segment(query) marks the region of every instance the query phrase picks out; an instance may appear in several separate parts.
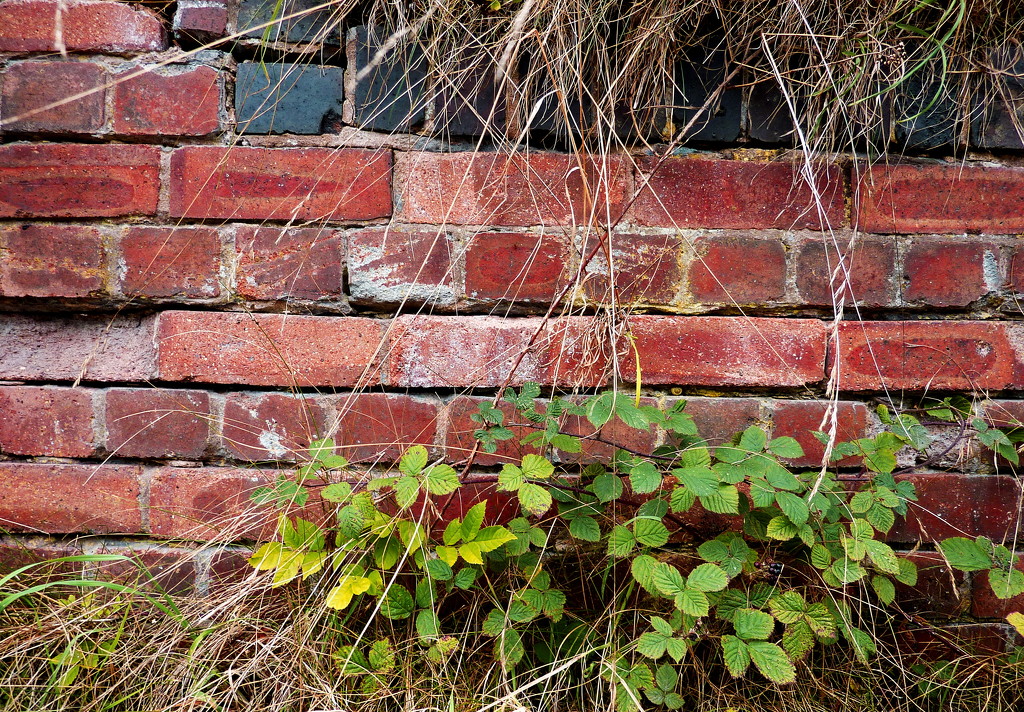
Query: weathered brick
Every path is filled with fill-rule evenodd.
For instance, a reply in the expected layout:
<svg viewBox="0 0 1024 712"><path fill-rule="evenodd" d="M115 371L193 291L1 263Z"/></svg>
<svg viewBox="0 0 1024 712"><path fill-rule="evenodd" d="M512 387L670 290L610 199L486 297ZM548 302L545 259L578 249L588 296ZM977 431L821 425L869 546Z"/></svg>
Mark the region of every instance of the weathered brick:
<svg viewBox="0 0 1024 712"><path fill-rule="evenodd" d="M398 189L397 219L405 222L436 224L482 224L510 226L589 224L591 214L604 215L607 210L614 218L620 214L627 194L626 162L613 157L607 160L605 180L601 180L601 166L587 158L583 167L571 156L548 153L519 154L493 153L417 153L399 155L396 160L395 179Z"/></svg>
<svg viewBox="0 0 1024 712"><path fill-rule="evenodd" d="M676 63L675 70L676 80L673 87L672 123L680 131L693 120L695 126L682 137L685 141L716 142L733 142L740 136L742 105L742 91L733 85L720 93L707 109L697 114L705 105L713 92L717 91L726 79L727 71L725 51L719 35L718 40L689 48L684 59Z"/></svg>
<svg viewBox="0 0 1024 712"><path fill-rule="evenodd" d="M468 458L476 443L473 433L483 426L472 419L471 415L477 413L482 403L491 403L493 398L461 396L455 398L444 407L447 412L447 426L445 438L445 459L450 462L460 462ZM510 403L501 400L496 406L504 415L503 426L508 428L515 434L513 439L498 442L495 454L479 449L474 459L476 465L487 466L520 461L525 454L540 454L540 448L532 445L524 445L520 442L522 438L534 430L529 421L520 415Z"/></svg>
<svg viewBox="0 0 1024 712"><path fill-rule="evenodd" d="M957 164L920 163L866 168L858 186L858 225L863 231L881 233L939 233L954 232L1015 233L1024 230L1024 213L1019 209L1024 197L1024 169L1013 167L987 167Z"/></svg>
<svg viewBox="0 0 1024 712"><path fill-rule="evenodd" d="M564 462L590 463L595 462L609 463L616 449L624 449L631 452L650 456L659 444L661 433L656 429L645 430L628 426L618 418L614 418L600 428L595 428L586 417L569 416L562 418L561 431L581 438L582 451L578 454L558 453L559 459ZM642 406L658 406L657 400L651 398L642 398L640 402ZM622 398L631 398L630 394L621 394Z"/></svg>
<svg viewBox="0 0 1024 712"><path fill-rule="evenodd" d="M331 44L338 45L337 28L340 21L334 9L317 0L285 0L280 4L275 0L240 0L238 7L237 27L239 33L246 33L249 37L262 38L267 34L269 41L276 42Z"/></svg>
<svg viewBox="0 0 1024 712"><path fill-rule="evenodd" d="M751 89L746 101L747 133L753 140L771 144L792 144L794 129L791 113L776 81L756 83Z"/></svg>
<svg viewBox="0 0 1024 712"><path fill-rule="evenodd" d="M824 378L825 328L821 322L812 320L724 317L679 317L641 316L632 318L629 323L639 357L643 383L652 385L665 384L763 386L796 386L820 381ZM628 355L623 375L632 373L634 358Z"/></svg>
<svg viewBox="0 0 1024 712"><path fill-rule="evenodd" d="M348 246L348 278L351 295L357 301L374 304L427 303L435 305L453 305L456 297L453 269L454 244L450 234L442 231L422 229L389 228L377 230L364 230L350 235Z"/></svg>
<svg viewBox="0 0 1024 712"><path fill-rule="evenodd" d="M686 402L685 412L691 415L700 435L713 446L728 442L734 435L757 423L760 419L760 402L753 398L707 397L684 398ZM679 399L669 398L665 407L671 407Z"/></svg>
<svg viewBox="0 0 1024 712"><path fill-rule="evenodd" d="M966 306L989 293L990 287L986 272L995 273L992 288L998 288L998 249L993 243L957 240L953 238L938 237L915 239L905 257L905 277L907 282L902 294L906 301L936 306Z"/></svg>
<svg viewBox="0 0 1024 712"><path fill-rule="evenodd" d="M958 536L986 536L997 541L1012 540L1021 535L1018 529L1022 520L1019 502L1019 485L1015 477L998 475L973 475L957 473L909 474L901 477L914 483L918 499L918 503L911 503L906 519L897 521L887 538L898 542L935 541Z"/></svg>
<svg viewBox="0 0 1024 712"><path fill-rule="evenodd" d="M249 461L290 460L300 460L306 455L310 442L322 436L325 420L322 407L318 398L275 393L237 393L226 396L222 434L224 449L236 458Z"/></svg>
<svg viewBox="0 0 1024 712"><path fill-rule="evenodd" d="M465 250L466 295L474 299L548 303L556 296L569 277L567 270L569 259L568 247L564 238L551 234L486 232L473 235Z"/></svg>
<svg viewBox="0 0 1024 712"><path fill-rule="evenodd" d="M88 381L144 381L155 377L154 319L150 317L118 316L84 317L28 317L7 314L0 316L0 379L57 381L82 379Z"/></svg>
<svg viewBox="0 0 1024 712"><path fill-rule="evenodd" d="M338 414L338 425L335 439L340 447L339 452L353 462L377 463L383 461L396 461L411 445L420 444L433 449L438 424L439 408L436 401L400 394L364 393L338 396L335 403Z"/></svg>
<svg viewBox="0 0 1024 712"><path fill-rule="evenodd" d="M336 231L313 228L287 228L240 226L236 229L235 240L237 256L236 291L244 298L256 300L338 300L342 294L342 272L344 267L342 234Z"/></svg>
<svg viewBox="0 0 1024 712"><path fill-rule="evenodd" d="M151 215L156 213L159 189L160 147L135 145L12 144L0 147L0 180L6 188L0 194L0 217L110 217L136 214Z"/></svg>
<svg viewBox="0 0 1024 712"><path fill-rule="evenodd" d="M906 558L916 566L918 571L918 582L912 587L896 582L897 595L896 600L901 610L911 613L918 613L931 616L939 615L951 617L958 617L964 613L970 602L968 576L963 572L950 570L939 552L931 552L898 553L902 558Z"/></svg>
<svg viewBox="0 0 1024 712"><path fill-rule="evenodd" d="M826 165L820 167L816 176L817 188L823 202L820 215L814 203L812 192L803 180L798 166L791 163L775 163L697 158L645 158L640 163L641 172L650 177L646 185L640 177L642 190L629 212L629 219L641 225L662 227L756 229L770 228L793 229L802 228L819 229L823 227L822 216L833 229L844 224L843 176L838 167Z"/></svg>
<svg viewBox="0 0 1024 712"><path fill-rule="evenodd" d="M121 292L129 296L168 297L177 296L201 298L212 298L220 295L221 249L219 233L214 228L170 227L132 227L127 229L120 241L119 286Z"/></svg>
<svg viewBox="0 0 1024 712"><path fill-rule="evenodd" d="M677 236L630 234L615 233L611 238L612 269L609 269L606 251L602 248L587 265L586 294L591 299L608 304L613 301L609 286L609 273L614 271L615 302L619 304L631 303L665 305L674 303L682 286L683 278L682 255L682 242ZM592 251L595 237L591 236L589 243L582 246L581 252L586 256Z"/></svg>
<svg viewBox="0 0 1024 712"><path fill-rule="evenodd" d="M96 553L128 557L131 561L100 562L94 565L93 573L98 580L109 581L145 590L156 590L181 596L194 591L196 574L196 553L186 549L148 545L144 543L134 543L127 546L114 545L110 546L101 545Z"/></svg>
<svg viewBox="0 0 1024 712"><path fill-rule="evenodd" d="M973 591L971 615L978 618L998 618L1003 619L1012 612L1016 611L1020 612L1024 611L1024 593L1008 599L1000 599L993 593L989 578L989 572L985 571L976 573L973 585ZM1024 556L1018 560L1015 568L1020 571L1024 571ZM1019 557L1022 552L1016 552Z"/></svg>
<svg viewBox="0 0 1024 712"><path fill-rule="evenodd" d="M257 220L366 220L388 217L391 211L390 153L359 149L278 149L247 147L194 146L177 149L171 156L170 212L175 217Z"/></svg>
<svg viewBox="0 0 1024 712"><path fill-rule="evenodd" d="M18 579L30 584L82 578L87 564L54 560L82 554L80 542L75 543L56 541L49 538L20 536L0 538L0 576L4 576L29 565L33 565L32 569L20 573ZM61 590L59 586L51 591Z"/></svg>
<svg viewBox="0 0 1024 712"><path fill-rule="evenodd" d="M104 126L104 115L106 72L99 66L88 62L60 61L13 62L0 76L3 88L0 113L4 118L4 129L10 131L89 133L98 131ZM11 118L25 115L24 119L12 122ZM39 110L55 104L60 104L44 111ZM81 94L86 96L66 101Z"/></svg>
<svg viewBox="0 0 1024 712"><path fill-rule="evenodd" d="M6 530L41 532L53 534L88 533L142 533L142 519L139 501L141 468L125 465L47 464L0 462L0 481L4 481L0 493L0 518Z"/></svg>
<svg viewBox="0 0 1024 712"><path fill-rule="evenodd" d="M114 76L113 99L113 131L120 134L170 136L201 136L216 132L220 127L221 83L218 70L207 66L170 66L160 68L134 67Z"/></svg>
<svg viewBox="0 0 1024 712"><path fill-rule="evenodd" d="M349 100L351 104L352 123L364 129L390 132L407 130L423 120L427 103L426 80L426 63L423 53L416 44L401 42L384 52L384 45L393 44L386 29L378 27L357 26L347 31L346 49L349 71Z"/></svg>
<svg viewBox="0 0 1024 712"><path fill-rule="evenodd" d="M804 456L787 460L793 465L799 467L821 467L825 448L811 433L815 431L829 432L831 425L831 419L823 423L822 421L829 403L825 401L787 401L777 400L773 406L773 437L789 436L795 438L804 449ZM868 408L862 403L849 401L840 401L835 403L836 411L837 442L848 441L868 436L869 418ZM846 465L855 464L854 460L847 459L839 463Z"/></svg>
<svg viewBox="0 0 1024 712"><path fill-rule="evenodd" d="M63 43L67 50L118 53L157 51L166 48L166 38L160 19L147 10L134 8L124 3L102 0L70 0L64 4L61 14ZM0 52L51 52L61 49L56 45L58 8L61 3L57 0L4 0L0 5Z"/></svg>
<svg viewBox="0 0 1024 712"><path fill-rule="evenodd" d="M695 244L696 253L689 268L689 288L692 300L699 303L748 304L763 304L784 299L786 287L786 252L780 237L757 237L741 234L736 235L711 235L698 239Z"/></svg>
<svg viewBox="0 0 1024 712"><path fill-rule="evenodd" d="M93 420L92 392L88 389L26 386L0 386L0 452L9 454L66 457L89 457L95 452Z"/></svg>
<svg viewBox="0 0 1024 712"><path fill-rule="evenodd" d="M802 304L817 306L850 305L855 303L863 307L883 307L892 304L893 283L896 257L893 241L859 237L851 249L848 243L841 244L838 250L827 234L807 236L798 243L795 260L797 286ZM839 269L839 255L843 256L845 270ZM848 274L849 281L844 290L840 289Z"/></svg>
<svg viewBox="0 0 1024 712"><path fill-rule="evenodd" d="M153 469L150 485L149 514L150 531L154 536L209 541L230 541L240 539L266 539L273 535L276 512L268 508L255 505L250 501L254 490L273 481L274 473L257 470L220 467L190 468L163 467Z"/></svg>
<svg viewBox="0 0 1024 712"><path fill-rule="evenodd" d="M901 659L908 663L917 663L923 661L938 663L973 655L979 658L1005 654L1011 649L1015 636L1012 628L1008 624L982 623L959 623L940 627L929 624L925 627L898 630Z"/></svg>
<svg viewBox="0 0 1024 712"><path fill-rule="evenodd" d="M547 383L597 385L603 382L604 363L601 354L595 354L593 363L589 361L584 336L588 321L584 318L562 319L546 323L538 318L510 320L489 316L465 317L402 316L394 321L386 382L390 385L409 387L494 387L509 383L515 385L528 381Z"/></svg>
<svg viewBox="0 0 1024 712"><path fill-rule="evenodd" d="M255 134L278 133L311 134L326 133L330 121L339 121L342 113L343 73L342 68L307 64L244 62L238 65L235 87L235 104L236 122L240 133Z"/></svg>
<svg viewBox="0 0 1024 712"><path fill-rule="evenodd" d="M0 262L0 296L15 297L84 297L96 295L104 291L104 250L101 233L96 227L88 226L34 224L27 223L0 228L0 253L5 257Z"/></svg>
<svg viewBox="0 0 1024 712"><path fill-rule="evenodd" d="M115 388L106 392L105 420L106 428L106 450L119 457L198 459L206 453L209 444L212 414L209 394L203 391L142 388Z"/></svg>
<svg viewBox="0 0 1024 712"><path fill-rule="evenodd" d="M1016 345L1020 338L1016 325L971 321L930 321L894 322L845 322L839 325L839 352L830 356L830 361L839 357L839 385L842 390L861 391L890 389L903 390L966 390L1018 388L1024 381L1024 367Z"/></svg>
<svg viewBox="0 0 1024 712"><path fill-rule="evenodd" d="M186 38L196 42L210 42L226 34L228 18L227 0L179 0L176 5L176 10L173 22L173 29L179 38Z"/></svg>
<svg viewBox="0 0 1024 712"><path fill-rule="evenodd" d="M376 383L377 377L373 367L377 348L383 337L386 322L364 318L165 311L160 316L158 335L158 357L160 378L169 381L189 381L232 384L292 386L329 385L343 387Z"/></svg>

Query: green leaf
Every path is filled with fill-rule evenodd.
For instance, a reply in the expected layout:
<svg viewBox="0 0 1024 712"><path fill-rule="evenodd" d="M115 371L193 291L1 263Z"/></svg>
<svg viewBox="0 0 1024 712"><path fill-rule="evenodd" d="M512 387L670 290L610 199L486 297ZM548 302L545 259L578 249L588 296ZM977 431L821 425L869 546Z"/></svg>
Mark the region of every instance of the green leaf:
<svg viewBox="0 0 1024 712"><path fill-rule="evenodd" d="M685 656L691 645L691 641L678 638L671 638L667 641L666 648L667 654L677 663L681 661Z"/></svg>
<svg viewBox="0 0 1024 712"><path fill-rule="evenodd" d="M405 587L398 584L392 584L389 589L382 602L380 608L380 613L390 619L405 619L412 615L415 608L415 603L413 597Z"/></svg>
<svg viewBox="0 0 1024 712"><path fill-rule="evenodd" d="M463 567L456 572L453 579L453 584L458 588L464 590L468 590L472 587L477 575L477 569L470 567Z"/></svg>
<svg viewBox="0 0 1024 712"><path fill-rule="evenodd" d="M694 568L690 573L686 580L686 587L705 592L711 592L720 591L726 588L728 584L729 578L725 571L720 567L713 563L705 563Z"/></svg>
<svg viewBox="0 0 1024 712"><path fill-rule="evenodd" d="M371 645L368 654L368 661L370 666L374 671L382 673L389 673L395 668L396 662L396 654L394 648L389 639L384 638L376 641Z"/></svg>
<svg viewBox="0 0 1024 712"><path fill-rule="evenodd" d="M546 487L532 483L527 482L519 488L518 495L522 509L533 516L540 516L547 512L551 507L553 502L551 494Z"/></svg>
<svg viewBox="0 0 1024 712"><path fill-rule="evenodd" d="M599 428L604 425L611 419L613 412L615 394L611 392L606 392L588 399L585 405L586 418L595 426Z"/></svg>
<svg viewBox="0 0 1024 712"><path fill-rule="evenodd" d="M780 508L793 524L799 527L807 522L809 515L809 511L807 505L803 499L792 493L783 491L777 493L775 497L776 502Z"/></svg>
<svg viewBox="0 0 1024 712"><path fill-rule="evenodd" d="M432 610L421 610L416 617L415 625L418 636L422 639L426 640L436 638L440 635L440 623L437 614Z"/></svg>
<svg viewBox="0 0 1024 712"><path fill-rule="evenodd" d="M891 529L895 522L895 515L891 509L880 504L874 504L865 515L865 519L876 529L883 532L887 532Z"/></svg>
<svg viewBox="0 0 1024 712"><path fill-rule="evenodd" d="M338 514L337 518L338 522L338 531L344 536L349 539L355 539L361 534L365 526L364 516L362 510L356 505L351 504L342 508Z"/></svg>
<svg viewBox="0 0 1024 712"><path fill-rule="evenodd" d="M696 617L703 617L708 615L710 607L710 603L705 593L696 589L688 588L675 596L675 604L678 609L689 615Z"/></svg>
<svg viewBox="0 0 1024 712"><path fill-rule="evenodd" d="M523 457L521 469L526 478L531 479L545 479L550 477L554 472L554 467L551 462L541 456L533 454L528 454Z"/></svg>
<svg viewBox="0 0 1024 712"><path fill-rule="evenodd" d="M321 492L321 499L332 502L339 503L345 502L352 496L352 488L350 484L343 482L327 485Z"/></svg>
<svg viewBox="0 0 1024 712"><path fill-rule="evenodd" d="M525 476L522 470L513 464L507 463L503 467L498 476L498 490L511 492L518 491L521 486L525 483Z"/></svg>
<svg viewBox="0 0 1024 712"><path fill-rule="evenodd" d="M428 451L423 445L416 445L409 448L402 457L399 464L400 471L406 475L412 477L418 476L427 464L428 460Z"/></svg>
<svg viewBox="0 0 1024 712"><path fill-rule="evenodd" d="M570 521L569 530L570 534L575 538L585 541L592 542L596 542L600 540L601 534L599 523L594 518L587 516L579 516L574 518Z"/></svg>
<svg viewBox="0 0 1024 712"><path fill-rule="evenodd" d="M750 664L751 660L747 644L735 636L729 635L723 635L721 640L724 660L729 671L733 677L741 677L746 671Z"/></svg>
<svg viewBox="0 0 1024 712"><path fill-rule="evenodd" d="M496 660L506 669L510 669L516 666L523 658L525 654L525 650L519 632L512 628L504 628L497 637L494 652Z"/></svg>
<svg viewBox="0 0 1024 712"><path fill-rule="evenodd" d="M989 553L973 540L962 537L954 537L940 542L939 547L949 563L953 568L963 571L976 571L992 568L992 561Z"/></svg>
<svg viewBox="0 0 1024 712"><path fill-rule="evenodd" d="M1003 600L1011 598L1024 593L1024 571L1017 569L1012 569L1009 571L998 569L993 569L989 571L989 583L996 597Z"/></svg>
<svg viewBox="0 0 1024 712"><path fill-rule="evenodd" d="M669 636L656 632L644 632L637 640L636 651L643 656L655 660L660 659L666 652L667 644Z"/></svg>
<svg viewBox="0 0 1024 712"><path fill-rule="evenodd" d="M886 573L895 575L899 573L900 569L899 560L892 548L883 542L872 539L862 542L873 564L880 570Z"/></svg>
<svg viewBox="0 0 1024 712"><path fill-rule="evenodd" d="M582 450L582 444L580 438L560 433L553 436L550 440L551 445L559 450L568 453L580 453Z"/></svg>
<svg viewBox="0 0 1024 712"><path fill-rule="evenodd" d="M826 547L820 544L815 544L811 547L810 556L811 563L815 568L823 570L830 566L833 560L832 555Z"/></svg>
<svg viewBox="0 0 1024 712"><path fill-rule="evenodd" d="M644 554L634 558L631 565L631 573L633 577L642 588L651 594L656 595L660 592L656 585L654 578L654 572L660 564L651 556Z"/></svg>
<svg viewBox="0 0 1024 712"><path fill-rule="evenodd" d="M695 467L691 468L679 468L672 470L672 474L686 487L698 496L710 496L716 494L720 485L718 477L714 471L705 467Z"/></svg>
<svg viewBox="0 0 1024 712"><path fill-rule="evenodd" d="M864 577L866 574L865 570L857 562L844 557L835 561L827 570L832 575L842 584L851 583Z"/></svg>
<svg viewBox="0 0 1024 712"><path fill-rule="evenodd" d="M420 483L415 477L409 476L404 476L397 481L394 486L396 501L400 508L405 509L409 507L416 502L420 489Z"/></svg>
<svg viewBox="0 0 1024 712"><path fill-rule="evenodd" d="M774 630L775 620L772 616L765 612L749 608L742 608L735 611L732 621L737 636L747 641L754 640L766 640Z"/></svg>
<svg viewBox="0 0 1024 712"><path fill-rule="evenodd" d="M899 569L895 576L896 580L905 585L910 586L916 586L918 578L918 573L916 565L911 561L904 558L900 558L898 563Z"/></svg>
<svg viewBox="0 0 1024 712"><path fill-rule="evenodd" d="M623 486L619 477L611 473L604 473L594 478L593 485L593 492L600 502L605 503L618 499L623 494Z"/></svg>
<svg viewBox="0 0 1024 712"><path fill-rule="evenodd" d="M796 439L786 436L773 439L769 442L768 448L772 453L779 457L788 458L799 458L803 456L804 452L802 447Z"/></svg>
<svg viewBox="0 0 1024 712"><path fill-rule="evenodd" d="M634 524L634 534L636 541L642 545L650 547L660 547L666 544L669 538L669 532L667 528L660 520L648 519L637 519Z"/></svg>
<svg viewBox="0 0 1024 712"><path fill-rule="evenodd" d="M452 567L440 559L430 559L425 562L425 568L429 576L433 579L443 581L447 581L451 579L453 575Z"/></svg>
<svg viewBox="0 0 1024 712"><path fill-rule="evenodd" d="M1011 626L1013 626L1019 635L1024 636L1024 613L1018 612L1012 612L1007 615L1006 619Z"/></svg>
<svg viewBox="0 0 1024 712"><path fill-rule="evenodd" d="M773 643L761 641L752 641L746 644L750 657L754 664L765 677L778 684L786 684L795 681L795 668L783 650Z"/></svg>
<svg viewBox="0 0 1024 712"><path fill-rule="evenodd" d="M661 474L652 463L645 461L633 468L630 474L630 482L633 492L640 494L647 494L655 491L662 485L662 478Z"/></svg>
<svg viewBox="0 0 1024 712"><path fill-rule="evenodd" d="M787 625L795 623L803 618L807 607L807 605L802 595L795 591L786 591L770 599L769 603L769 607L773 615L781 622Z"/></svg>
<svg viewBox="0 0 1024 712"><path fill-rule="evenodd" d="M670 497L670 505L673 512L679 513L688 511L696 501L696 495L691 491L681 486L677 486L671 490Z"/></svg>
<svg viewBox="0 0 1024 712"><path fill-rule="evenodd" d="M734 485L720 485L718 490L715 494L699 497L703 507L710 512L721 514L739 514L739 493L737 489Z"/></svg>
<svg viewBox="0 0 1024 712"><path fill-rule="evenodd" d="M855 514L863 514L867 512L874 503L874 496L870 490L861 490L854 494L850 500L849 505L851 512Z"/></svg>
<svg viewBox="0 0 1024 712"><path fill-rule="evenodd" d="M655 673L655 682L660 689L666 692L673 690L677 686L679 679L678 671L672 666L667 664L660 665Z"/></svg>
<svg viewBox="0 0 1024 712"><path fill-rule="evenodd" d="M439 464L431 467L424 472L422 483L428 493L435 495L447 495L457 490L460 486L458 475L453 468L445 464Z"/></svg>
<svg viewBox="0 0 1024 712"><path fill-rule="evenodd" d="M767 436L764 430L757 426L749 426L740 436L738 447L748 453L759 453L764 450L767 442Z"/></svg>
<svg viewBox="0 0 1024 712"><path fill-rule="evenodd" d="M892 451L883 449L864 454L864 463L871 471L882 473L890 473L896 467L897 463L895 455Z"/></svg>
<svg viewBox="0 0 1024 712"><path fill-rule="evenodd" d="M503 544L515 540L516 536L503 526L497 525L482 528L474 537L473 542L484 552L489 552L494 550Z"/></svg>
<svg viewBox="0 0 1024 712"><path fill-rule="evenodd" d="M799 532L799 528L785 516L776 516L769 521L767 528L767 534L770 538L782 541L788 541L798 536Z"/></svg>
<svg viewBox="0 0 1024 712"><path fill-rule="evenodd" d="M485 500L473 506L466 512L465 517L462 521L459 529L462 539L466 541L471 541L476 537L480 530L486 514L487 501ZM449 542L446 528L445 544L450 545L456 542Z"/></svg>
<svg viewBox="0 0 1024 712"><path fill-rule="evenodd" d="M800 620L792 625L788 626L783 633L781 640L781 646L791 660L799 660L812 650L816 641L815 635L806 621Z"/></svg>
<svg viewBox="0 0 1024 712"><path fill-rule="evenodd" d="M883 575L877 574L872 577L871 583L874 590L879 599L884 605L888 605L892 604L896 596L896 590L892 580Z"/></svg>
<svg viewBox="0 0 1024 712"><path fill-rule="evenodd" d="M638 408L631 398L620 395L615 401L615 413L627 426L633 429L647 431L650 426L650 420L646 413Z"/></svg>
<svg viewBox="0 0 1024 712"><path fill-rule="evenodd" d="M673 597L683 592L687 586L684 578L677 568L669 564L659 562L652 571L652 578L655 586L664 596Z"/></svg>
<svg viewBox="0 0 1024 712"><path fill-rule="evenodd" d="M633 533L628 528L618 525L613 528L608 537L608 554L615 557L623 557L627 556L633 551L636 541Z"/></svg>

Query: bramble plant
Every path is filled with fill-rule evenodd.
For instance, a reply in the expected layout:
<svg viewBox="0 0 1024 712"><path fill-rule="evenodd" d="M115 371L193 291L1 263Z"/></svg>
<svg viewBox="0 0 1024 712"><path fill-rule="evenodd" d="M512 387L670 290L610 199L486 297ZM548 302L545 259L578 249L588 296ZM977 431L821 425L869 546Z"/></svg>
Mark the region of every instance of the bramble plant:
<svg viewBox="0 0 1024 712"><path fill-rule="evenodd" d="M491 486L492 496L480 499L438 532L431 524L464 485L454 468L431 460L422 445L406 450L394 475L359 478L329 439L315 441L295 480L284 477L255 493L255 500L279 507L279 540L262 544L249 561L256 569L272 571L275 587L316 575L327 606L349 614L375 612L394 621L409 620L429 661L443 662L460 644L444 630L456 619L461 633L472 629L493 639L493 657L510 672L523 662L542 663L602 649L598 672L614 689L617 709L627 712L647 702L676 710L684 705L678 686L681 667L696 646L714 645L728 672L739 678L754 668L775 684L793 682L797 665L816 647L844 643L864 661L876 647L863 622L868 613L851 605L850 584L865 583L881 609L894 603L897 583L915 586L918 569L882 540L917 498L912 483L899 477L898 456L904 449L926 453L935 442L918 416L878 409L885 431L832 447L832 462L856 462L861 473L841 475L838 467L796 471L783 461L805 454L794 437L770 438L760 426L749 427L726 444L712 447L700 437L683 401L663 410L621 393L604 392L580 403L555 397L540 406L541 387L529 383L504 395L531 430L521 441L538 451L472 481ZM1024 592L1024 577L1010 548L985 538L954 537L940 542L939 550L952 569L987 572L994 594L1003 600ZM567 418L585 418L598 430L615 419L637 431L664 430L670 443L647 455L619 448L608 461L575 468L555 464L576 462L588 439L565 433ZM934 421L960 424L960 437L970 436L1016 465L1020 430L995 428L974 417L967 399L952 396L923 410ZM334 655L343 674L359 679L364 693L386 684L394 658L391 640L381 639L368 646L342 646ZM491 454L514 435L497 403L482 405L474 416L478 446ZM611 640L590 624L595 611L638 609L645 610L644 627L618 626ZM290 506L306 504L312 486L333 509L325 526L286 513ZM570 577L560 562L569 554L587 560L594 582ZM613 601L596 601L610 576L628 576ZM518 503L518 515L495 523L502 497ZM1016 612L1007 620L1020 631L1024 618ZM950 448L924 459L936 463Z"/></svg>

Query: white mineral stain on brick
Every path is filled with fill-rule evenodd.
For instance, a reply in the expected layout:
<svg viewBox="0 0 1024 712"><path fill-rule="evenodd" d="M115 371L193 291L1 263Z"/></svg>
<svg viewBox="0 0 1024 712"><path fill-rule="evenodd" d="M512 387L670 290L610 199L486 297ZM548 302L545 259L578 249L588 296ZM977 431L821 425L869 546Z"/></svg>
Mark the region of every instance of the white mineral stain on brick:
<svg viewBox="0 0 1024 712"><path fill-rule="evenodd" d="M261 431L258 440L262 447L274 458L282 458L288 455L289 449L282 443L282 436L272 430ZM267 423L268 429L273 427L272 422L268 421Z"/></svg>

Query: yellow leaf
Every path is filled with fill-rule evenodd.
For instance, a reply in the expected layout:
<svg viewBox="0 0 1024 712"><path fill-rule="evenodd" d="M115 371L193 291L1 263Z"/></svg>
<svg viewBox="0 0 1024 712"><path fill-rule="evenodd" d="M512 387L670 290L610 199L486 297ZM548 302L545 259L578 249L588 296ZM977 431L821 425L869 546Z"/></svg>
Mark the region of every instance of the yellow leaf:
<svg viewBox="0 0 1024 712"><path fill-rule="evenodd" d="M458 560L459 554L459 550L455 547L441 546L437 546L435 550L438 556L438 558L445 562L448 566L454 566Z"/></svg>
<svg viewBox="0 0 1024 712"><path fill-rule="evenodd" d="M481 546L476 542L470 542L459 547L459 553L469 564L483 564L481 553Z"/></svg>
<svg viewBox="0 0 1024 712"><path fill-rule="evenodd" d="M328 593L325 602L328 607L340 610L346 608L351 602L354 596L364 593L370 588L371 582L369 578L358 576L347 576Z"/></svg>
<svg viewBox="0 0 1024 712"><path fill-rule="evenodd" d="M278 542L268 542L260 547L248 560L251 566L259 570L270 570L278 568L281 562L282 556L285 550L282 544Z"/></svg>
<svg viewBox="0 0 1024 712"><path fill-rule="evenodd" d="M1013 626L1020 635L1024 636L1024 613L1018 612L1011 612L1007 617L1007 621Z"/></svg>

